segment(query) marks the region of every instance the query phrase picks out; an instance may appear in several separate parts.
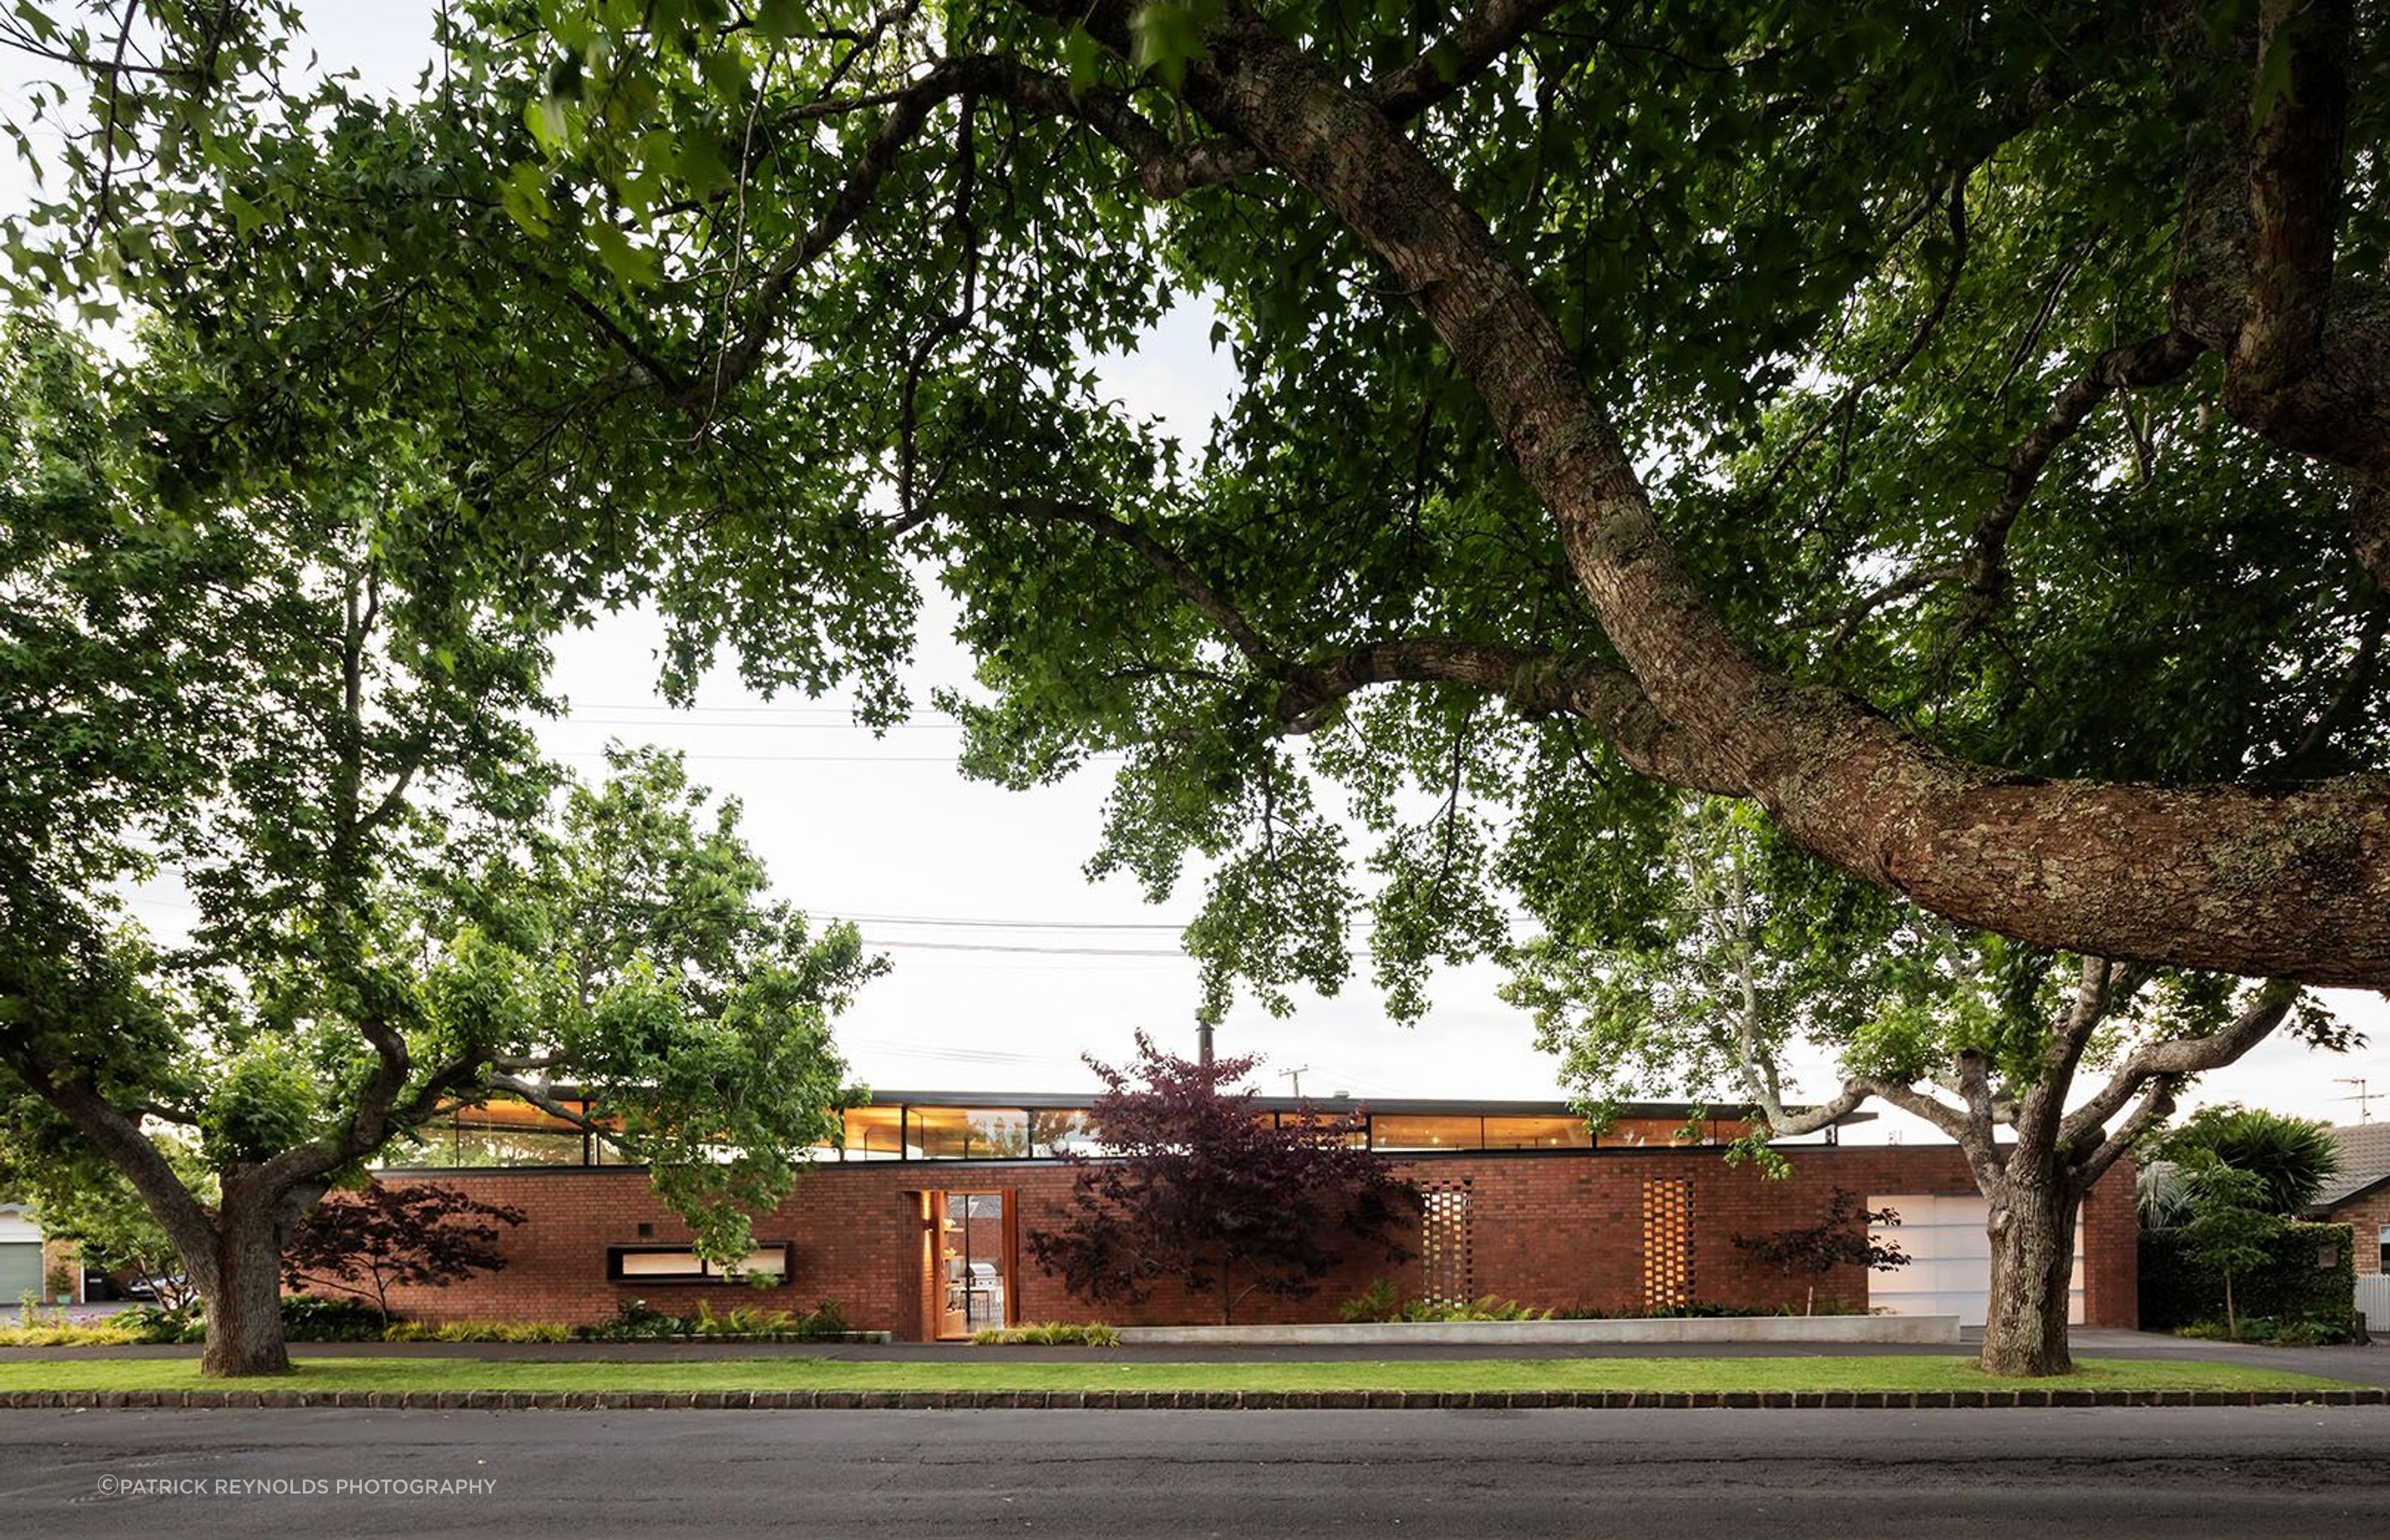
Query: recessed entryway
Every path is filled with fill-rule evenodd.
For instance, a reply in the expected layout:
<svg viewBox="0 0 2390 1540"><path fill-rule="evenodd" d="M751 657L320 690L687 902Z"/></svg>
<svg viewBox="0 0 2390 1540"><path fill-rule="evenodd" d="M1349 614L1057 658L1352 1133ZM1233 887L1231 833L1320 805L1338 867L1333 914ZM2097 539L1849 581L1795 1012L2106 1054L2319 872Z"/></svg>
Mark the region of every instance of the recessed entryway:
<svg viewBox="0 0 2390 1540"><path fill-rule="evenodd" d="M967 1339L979 1331L1013 1324L1017 1306L1013 1285L1017 1271L1011 1193L1005 1191L946 1191L931 1194L933 1222L929 1297L936 1302L936 1335L942 1339Z"/></svg>

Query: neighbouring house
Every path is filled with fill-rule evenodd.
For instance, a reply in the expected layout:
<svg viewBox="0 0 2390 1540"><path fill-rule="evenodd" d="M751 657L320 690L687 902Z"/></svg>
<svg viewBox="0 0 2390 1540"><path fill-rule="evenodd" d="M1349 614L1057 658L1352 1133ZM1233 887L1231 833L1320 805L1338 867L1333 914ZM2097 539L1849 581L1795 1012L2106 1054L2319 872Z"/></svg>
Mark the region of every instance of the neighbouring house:
<svg viewBox="0 0 2390 1540"><path fill-rule="evenodd" d="M2340 1153L2340 1167L2307 1210L2310 1218L2352 1225L2355 1236L2355 1261L2358 1273L2390 1273L2390 1123L2367 1123L2332 1128L2329 1132Z"/></svg>
<svg viewBox="0 0 2390 1540"><path fill-rule="evenodd" d="M80 1303L84 1300L83 1277L71 1242L48 1241L25 1204L0 1201L0 1309L13 1309L27 1294L37 1295L45 1304ZM68 1286L62 1290L56 1286L62 1281Z"/></svg>
<svg viewBox="0 0 2390 1540"><path fill-rule="evenodd" d="M440 1290L394 1290L392 1306L418 1319L595 1322L634 1299L675 1314L747 1305L796 1311L835 1298L854 1326L925 1341L1023 1321L1106 1319L1118 1324L1196 1324L1217 1318L1214 1302L1164 1288L1138 1307L1089 1306L1028 1262L1023 1235L1060 1219L1074 1174L1059 1152L1093 1149L1086 1097L884 1092L845 1114L843 1144L823 1148L783 1204L756 1219L747 1279L723 1276L694 1254L690 1231L652 1193L643 1168L622 1164L605 1139L520 1102L461 1109L381 1174L388 1179L436 1183L523 1210L527 1221L501 1238L507 1266ZM1367 1138L1424 1198L1407 1264L1361 1256L1304 1300L1253 1299L1240 1315L1257 1321L1326 1320L1381 1275L1410 1296L1459 1301L1491 1293L1538 1308L1619 1313L1690 1303L1800 1311L1814 1285L1818 1307L1985 1317L1990 1269L1984 1205L1959 1149L1945 1144L1844 1145L1834 1131L1781 1147L1792 1171L1780 1179L1722 1158L1746 1125L1667 1103L1630 1107L1598 1138L1564 1103L1377 1099L1367 1104ZM1819 1222L1840 1188L1902 1215L1896 1239L1915 1261L1886 1275L1846 1264L1817 1277L1790 1277L1733 1239ZM2133 1173L2119 1168L2097 1185L2080 1214L2073 1318L2087 1325L2132 1328L2138 1319ZM1350 1101L1256 1098L1257 1116L1353 1111Z"/></svg>

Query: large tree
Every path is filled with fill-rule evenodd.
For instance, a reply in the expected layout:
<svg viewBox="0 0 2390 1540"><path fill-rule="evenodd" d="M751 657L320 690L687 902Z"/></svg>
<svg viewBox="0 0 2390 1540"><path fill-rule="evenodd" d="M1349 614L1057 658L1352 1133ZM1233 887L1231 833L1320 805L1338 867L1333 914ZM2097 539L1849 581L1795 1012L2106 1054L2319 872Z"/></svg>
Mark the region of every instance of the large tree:
<svg viewBox="0 0 2390 1540"><path fill-rule="evenodd" d="M26 283L105 306L117 294L205 322L245 423L349 421L401 404L420 433L478 449L470 531L570 591L644 592L675 621L678 681L726 642L761 685L857 681L872 720L893 715L919 569L957 595L983 687L948 703L972 725L971 768L1019 784L1124 753L1099 864L1165 891L1200 856L1211 895L1189 936L1214 988L1341 984L1356 902L1398 1012L1417 1010L1426 965L1498 947L1510 894L1553 935L1625 942L1659 909L1678 788L1748 800L1807 856L1951 920L2130 973L2157 966L2317 984L2390 984L2390 795L2378 674L2390 558L2385 32L2348 0L1966 8L1907 0L1679 0L1625 10L1578 0L1487 0L1468 8L1214 0L997 0L943 6L489 0L457 9L421 102L392 105L324 83L299 109L264 91L284 9L59 3L75 25L7 22L80 84L59 111L107 132L71 141L49 194L14 230ZM1128 346L1189 294L1211 308L1240 386L1199 456L1106 401L1087 360ZM1336 789L1376 846L1354 860Z"/></svg>
<svg viewBox="0 0 2390 1540"><path fill-rule="evenodd" d="M1985 1200L1992 1264L1982 1366L1998 1374L2061 1374L2072 1367L2067 1337L2077 1212L2092 1186L2159 1128L2197 1074L2227 1066L2281 1026L2319 1047L2345 1046L2348 1031L2314 1000L2280 982L2238 989L2230 977L2108 963L1956 929L1818 867L1741 804L1690 800L1654 878L1667 903L1629 940L1593 934L1544 938L1520 950L1508 997L1534 1013L1542 1041L1591 1109L1640 1094L1687 1095L1751 1109L1755 1135L1732 1153L1777 1165L1786 1160L1764 1142L1826 1127L1873 1099L1922 1118L1958 1143ZM1795 1093L1804 1059L1834 1076L1831 1094L1805 1100Z"/></svg>
<svg viewBox="0 0 2390 1540"><path fill-rule="evenodd" d="M761 675L884 662L904 552L940 562L998 698L980 747L989 769L1029 776L1116 740L1132 745L1114 857L1155 868L1255 828L1199 940L1261 974L1310 967L1244 922L1280 888L1315 814L1276 738L1343 720L1369 752L1515 783L1523 758L1562 809L1605 801L1570 759L1757 800L1805 850L1951 918L2092 955L2344 984L2390 982L2390 789L2373 771L2385 423L2379 305L2381 32L2345 0L2201 10L2102 2L1988 17L1918 4L1605 7L1501 0L1453 18L1326 5L1027 0L953 7L500 3L465 7L422 109L398 112L341 94L295 124L225 77L257 58L273 9L111 4L106 31L19 39L83 63L106 124L62 198L19 235L36 276L122 282L248 333L287 371L302 347L334 366L298 391L432 402L492 443L488 495L525 477L551 514L629 505L677 523L646 549L698 644L739 626ZM1082 363L1199 288L1214 299L1247 383L1197 472L1100 401ZM2219 639L2038 629L2048 610L2159 593L2152 563L2192 551L2217 558L2187 606ZM1475 836L1389 843L1394 894L1497 859ZM2235 703L2185 730L2143 688L2195 685ZM1476 905L1392 926L1466 948ZM2040 703L2052 676L2097 685L2102 720ZM1546 725L1506 733L1467 706L1498 697ZM382 306L388 348L322 324ZM1410 710L1343 712L1356 692L1394 683ZM576 516L548 535L632 557ZM2173 537L2146 551L2119 543L2161 514Z"/></svg>
<svg viewBox="0 0 2390 1540"><path fill-rule="evenodd" d="M50 1180L102 1159L122 1174L155 1216L207 1307L207 1371L254 1374L287 1367L277 1303L284 1241L326 1189L447 1109L502 1090L548 1106L565 1078L715 1252L745 1254L745 1208L777 1199L809 1149L835 1135L842 1076L827 1018L873 969L850 926L812 935L802 917L765 897L762 864L738 836L736 806L711 808L671 757L617 751L601 789L566 788L534 752L524 716L538 709L547 614L518 610L457 552L383 539L387 520L454 498L453 486L398 423L306 462L227 478L181 430L215 405L206 370L172 335L154 334L136 372L107 387L84 352L39 324L17 323L0 388L0 1107L13 1158ZM180 916L179 925L127 906L130 883ZM204 1181L176 1153L196 1145Z"/></svg>

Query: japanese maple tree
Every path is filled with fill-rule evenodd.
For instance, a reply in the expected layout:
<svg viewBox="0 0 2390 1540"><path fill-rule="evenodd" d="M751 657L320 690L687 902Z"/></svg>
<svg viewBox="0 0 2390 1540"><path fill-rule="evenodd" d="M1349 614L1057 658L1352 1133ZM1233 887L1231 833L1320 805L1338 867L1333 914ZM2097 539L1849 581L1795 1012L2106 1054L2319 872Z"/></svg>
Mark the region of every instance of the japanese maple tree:
<svg viewBox="0 0 2390 1540"><path fill-rule="evenodd" d="M391 1316L389 1291L398 1287L443 1287L477 1274L504 1268L503 1230L523 1223L521 1210L476 1199L451 1188L427 1184L387 1186L376 1182L357 1191L328 1196L301 1225L284 1250L284 1279L290 1288L328 1287L369 1301L386 1324Z"/></svg>
<svg viewBox="0 0 2390 1540"><path fill-rule="evenodd" d="M1108 1088L1089 1111L1100 1151L1062 1153L1078 1169L1065 1221L1025 1236L1030 1254L1075 1295L1097 1302L1141 1303L1163 1281L1214 1297L1224 1325L1252 1295L1306 1298L1351 1256L1368 1252L1399 1264L1412 1254L1396 1238L1418 1211L1418 1195L1380 1155L1350 1141L1365 1128L1363 1114L1303 1111L1280 1119L1255 1106L1255 1091L1241 1084L1258 1061L1251 1056L1196 1062L1163 1052L1140 1032L1136 1062L1127 1072L1087 1059Z"/></svg>

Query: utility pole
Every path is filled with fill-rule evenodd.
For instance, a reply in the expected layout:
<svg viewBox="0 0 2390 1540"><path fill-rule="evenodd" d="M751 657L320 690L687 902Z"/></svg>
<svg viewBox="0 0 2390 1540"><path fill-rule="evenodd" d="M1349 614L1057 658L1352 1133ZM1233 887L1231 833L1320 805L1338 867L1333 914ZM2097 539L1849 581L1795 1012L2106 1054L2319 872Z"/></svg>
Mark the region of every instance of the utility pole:
<svg viewBox="0 0 2390 1540"><path fill-rule="evenodd" d="M2335 1083L2355 1086L2355 1095L2335 1098L2342 1101L2356 1101L2358 1107L2358 1123L2371 1123L2370 1109L2371 1094L2368 1088L2369 1083L2365 1077L2338 1077Z"/></svg>
<svg viewBox="0 0 2390 1540"><path fill-rule="evenodd" d="M1295 1099L1301 1100L1300 1075L1311 1067L1302 1066L1275 1072L1281 1077L1289 1078L1291 1084L1291 1094Z"/></svg>

